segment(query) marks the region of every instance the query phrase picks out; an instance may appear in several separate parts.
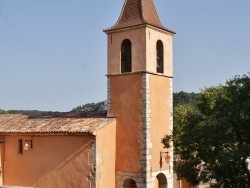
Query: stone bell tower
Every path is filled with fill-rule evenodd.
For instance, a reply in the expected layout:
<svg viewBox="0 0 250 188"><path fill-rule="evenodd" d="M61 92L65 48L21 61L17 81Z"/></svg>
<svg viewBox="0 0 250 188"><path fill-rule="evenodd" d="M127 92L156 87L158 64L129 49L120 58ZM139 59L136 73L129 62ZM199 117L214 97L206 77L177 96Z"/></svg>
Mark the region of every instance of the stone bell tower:
<svg viewBox="0 0 250 188"><path fill-rule="evenodd" d="M153 0L125 0L120 16L116 24L103 31L107 34L108 46L108 70L107 74L108 82L108 116L117 117L116 150L116 188L127 187L150 188L162 187L173 188L173 148L168 149L164 149L160 139L166 134L171 134L173 128L172 107L172 90L173 68L172 38L175 33L162 25L159 19L154 5ZM163 159L170 157L168 163Z"/></svg>

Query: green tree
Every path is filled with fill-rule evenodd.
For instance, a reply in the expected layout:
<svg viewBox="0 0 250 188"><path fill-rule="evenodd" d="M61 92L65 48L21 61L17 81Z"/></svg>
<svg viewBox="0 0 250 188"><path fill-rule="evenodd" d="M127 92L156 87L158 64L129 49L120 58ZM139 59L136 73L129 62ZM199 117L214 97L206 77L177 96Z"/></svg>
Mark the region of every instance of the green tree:
<svg viewBox="0 0 250 188"><path fill-rule="evenodd" d="M224 187L227 188L250 188L250 174L246 164L246 160L250 155L250 77L246 75L242 76L237 76L227 81L225 85L207 88L202 91L199 97L194 100L193 104L181 104L174 108L174 133L173 137L176 162L175 169L179 178L184 177L191 185L197 185L203 182L211 182L211 187L218 188ZM167 147L170 140L162 138L162 142ZM165 138L170 138L167 134Z"/></svg>
<svg viewBox="0 0 250 188"><path fill-rule="evenodd" d="M178 92L174 92L173 95L173 105L174 107L180 104L187 103L185 104L190 103L196 99L199 95L199 93L193 93L195 92L190 93L182 91Z"/></svg>
<svg viewBox="0 0 250 188"><path fill-rule="evenodd" d="M5 114L8 113L4 110L0 108L0 114Z"/></svg>

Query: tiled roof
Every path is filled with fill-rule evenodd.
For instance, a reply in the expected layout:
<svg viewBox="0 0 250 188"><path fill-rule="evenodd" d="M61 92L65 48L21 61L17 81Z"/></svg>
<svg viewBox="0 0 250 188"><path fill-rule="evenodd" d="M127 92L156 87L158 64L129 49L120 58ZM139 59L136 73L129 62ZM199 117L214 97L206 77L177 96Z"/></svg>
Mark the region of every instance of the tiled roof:
<svg viewBox="0 0 250 188"><path fill-rule="evenodd" d="M103 31L110 31L129 27L147 24L165 30L174 34L176 33L164 27L161 23L158 16L156 9L154 5L153 0L125 0L121 14L116 24L113 26Z"/></svg>
<svg viewBox="0 0 250 188"><path fill-rule="evenodd" d="M114 118L67 118L63 117L49 118L48 117L42 118L43 117L35 118L31 118L25 115L18 115L9 114L5 115L0 115L0 133L5 134L14 134L43 133L87 133L94 134L95 131L110 123L116 119Z"/></svg>
<svg viewBox="0 0 250 188"><path fill-rule="evenodd" d="M32 188L34 187L29 187L17 186L13 186L1 185L0 188Z"/></svg>

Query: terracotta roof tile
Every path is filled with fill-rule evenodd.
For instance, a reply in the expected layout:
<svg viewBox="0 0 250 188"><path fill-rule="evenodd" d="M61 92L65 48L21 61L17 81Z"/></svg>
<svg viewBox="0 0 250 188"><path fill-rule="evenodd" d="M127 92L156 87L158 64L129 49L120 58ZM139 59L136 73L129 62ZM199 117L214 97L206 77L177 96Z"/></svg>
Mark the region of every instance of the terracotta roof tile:
<svg viewBox="0 0 250 188"><path fill-rule="evenodd" d="M158 16L156 9L154 5L153 0L125 0L125 2L119 18L116 24L113 26L103 31L110 31L129 27L147 24L167 31L175 34L176 33L164 27L161 23Z"/></svg>
<svg viewBox="0 0 250 188"><path fill-rule="evenodd" d="M31 118L25 115L13 115L8 114L6 115L0 115L0 133L11 134L19 133L23 134L30 133L88 133L93 134L95 131L112 122L115 121L115 118L67 118L63 117L45 118L40 117L38 118Z"/></svg>
<svg viewBox="0 0 250 188"><path fill-rule="evenodd" d="M16 186L11 186L5 185L1 185L0 188L32 188L34 187L30 187Z"/></svg>

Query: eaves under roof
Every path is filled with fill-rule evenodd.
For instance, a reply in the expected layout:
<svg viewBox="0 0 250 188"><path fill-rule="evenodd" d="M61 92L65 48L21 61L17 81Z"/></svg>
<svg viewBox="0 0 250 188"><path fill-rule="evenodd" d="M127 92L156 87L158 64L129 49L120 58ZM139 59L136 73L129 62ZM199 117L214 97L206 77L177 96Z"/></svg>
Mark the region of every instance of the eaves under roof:
<svg viewBox="0 0 250 188"><path fill-rule="evenodd" d="M125 2L119 18L116 24L108 29L104 30L104 32L109 32L115 30L132 27L134 26L145 25L150 25L155 27L169 32L173 34L175 34L175 32L168 29L163 26L159 19L156 9L154 5L153 0L125 0Z"/></svg>
<svg viewBox="0 0 250 188"><path fill-rule="evenodd" d="M31 117L24 115L20 115L8 114L6 115L0 115L0 134L51 134L51 133L55 134L66 133L64 134L70 133L93 134L98 130L116 120L114 118L67 118L63 117L49 118L43 118L41 117L37 118Z"/></svg>

